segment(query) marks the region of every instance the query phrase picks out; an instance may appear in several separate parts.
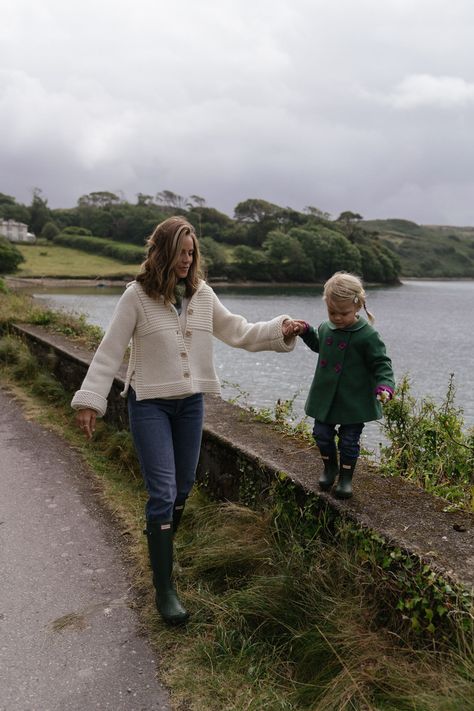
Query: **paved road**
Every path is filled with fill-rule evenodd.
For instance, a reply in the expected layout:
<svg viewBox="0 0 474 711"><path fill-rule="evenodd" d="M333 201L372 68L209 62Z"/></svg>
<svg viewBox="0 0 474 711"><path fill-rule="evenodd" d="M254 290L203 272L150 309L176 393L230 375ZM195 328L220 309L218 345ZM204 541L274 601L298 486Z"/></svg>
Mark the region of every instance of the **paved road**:
<svg viewBox="0 0 474 711"><path fill-rule="evenodd" d="M79 458L60 438L33 422L25 420L20 407L8 393L0 388L0 711L170 711L168 694L156 677L153 653L146 640L138 635L138 623L135 613L131 610L126 571L114 539L113 529L95 502Z"/></svg>

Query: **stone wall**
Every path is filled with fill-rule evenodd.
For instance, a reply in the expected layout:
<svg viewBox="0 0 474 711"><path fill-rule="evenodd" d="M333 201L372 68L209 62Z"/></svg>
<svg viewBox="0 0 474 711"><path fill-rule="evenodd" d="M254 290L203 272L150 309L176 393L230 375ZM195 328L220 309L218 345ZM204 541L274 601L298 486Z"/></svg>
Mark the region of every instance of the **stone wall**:
<svg viewBox="0 0 474 711"><path fill-rule="evenodd" d="M316 497L320 503L364 528L376 532L391 545L418 557L440 574L470 589L474 589L474 516L468 513L446 511L446 502L427 493L402 479L381 477L371 463L359 460L354 481L354 497L347 501L340 501L319 490L317 484L321 463L316 449L280 434L269 426L255 421L248 412L215 396L206 396L206 414L198 476L221 499L261 502L271 495L275 482L290 481L296 502L303 506L308 497ZM15 332L28 342L31 349L71 393L79 388L93 354L70 341L38 327L21 325L14 327ZM126 401L120 396L125 369L114 380L105 420L120 428L127 427Z"/></svg>

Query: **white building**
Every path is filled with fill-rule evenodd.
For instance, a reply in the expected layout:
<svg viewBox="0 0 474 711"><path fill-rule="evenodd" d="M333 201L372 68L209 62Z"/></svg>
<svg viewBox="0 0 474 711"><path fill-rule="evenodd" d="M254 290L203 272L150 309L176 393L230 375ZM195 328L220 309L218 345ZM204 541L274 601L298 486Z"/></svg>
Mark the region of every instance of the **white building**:
<svg viewBox="0 0 474 711"><path fill-rule="evenodd" d="M34 243L36 240L35 234L28 232L28 228L26 224L17 222L13 220L8 220L0 219L0 234L6 237L10 242L17 243Z"/></svg>

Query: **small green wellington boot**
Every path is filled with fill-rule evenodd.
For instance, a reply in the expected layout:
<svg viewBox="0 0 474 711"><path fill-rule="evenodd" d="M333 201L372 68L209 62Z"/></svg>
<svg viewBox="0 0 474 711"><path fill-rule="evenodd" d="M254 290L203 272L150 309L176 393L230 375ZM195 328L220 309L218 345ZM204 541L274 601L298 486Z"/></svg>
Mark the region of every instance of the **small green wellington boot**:
<svg viewBox="0 0 474 711"><path fill-rule="evenodd" d="M352 497L352 480L357 460L341 459L340 466L338 483L334 492L335 498L347 499Z"/></svg>
<svg viewBox="0 0 474 711"><path fill-rule="evenodd" d="M328 455L320 454L324 465L324 472L320 475L319 482L319 487L324 491L328 491L332 486L338 473L338 462L337 451L335 450Z"/></svg>
<svg viewBox="0 0 474 711"><path fill-rule="evenodd" d="M149 556L153 574L153 583L156 591L155 598L156 606L164 621L171 625L178 625L183 624L189 619L189 614L180 602L171 580L173 564L173 522L162 523L156 522L147 522L147 526L144 532L147 537Z"/></svg>

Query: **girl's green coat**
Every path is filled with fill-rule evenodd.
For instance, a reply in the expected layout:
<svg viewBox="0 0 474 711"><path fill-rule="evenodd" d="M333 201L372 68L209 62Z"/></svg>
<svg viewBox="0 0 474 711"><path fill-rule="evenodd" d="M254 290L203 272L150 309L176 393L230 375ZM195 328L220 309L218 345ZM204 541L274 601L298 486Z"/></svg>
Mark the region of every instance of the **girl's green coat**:
<svg viewBox="0 0 474 711"><path fill-rule="evenodd" d="M375 391L380 384L394 388L394 378L391 361L386 352L385 346L376 330L365 319L359 318L353 325L345 329L339 329L329 321L323 322L316 330L313 326L301 337L308 347L319 354L316 370L305 406L306 413L317 420L329 424L351 424L376 420L382 418L382 408Z"/></svg>

